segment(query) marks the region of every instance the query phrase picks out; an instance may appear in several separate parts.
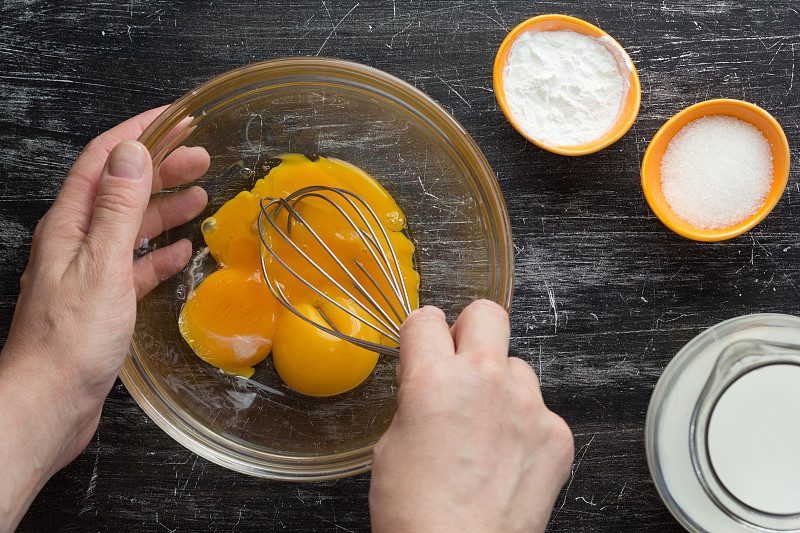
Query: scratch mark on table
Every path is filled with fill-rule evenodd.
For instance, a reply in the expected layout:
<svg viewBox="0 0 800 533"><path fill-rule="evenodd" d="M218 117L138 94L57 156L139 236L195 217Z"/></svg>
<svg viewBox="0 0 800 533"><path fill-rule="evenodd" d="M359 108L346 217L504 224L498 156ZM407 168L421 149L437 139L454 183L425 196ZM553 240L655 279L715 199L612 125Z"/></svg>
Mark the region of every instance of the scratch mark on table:
<svg viewBox="0 0 800 533"><path fill-rule="evenodd" d="M155 519L157 524L161 526L169 532L171 533L175 533L177 531L177 527L176 529L172 529L168 527L159 521L158 511L157 513L156 511L156 515Z"/></svg>
<svg viewBox="0 0 800 533"><path fill-rule="evenodd" d="M783 49L783 46L782 42L784 39L779 40L780 44L777 49L775 53L770 61L767 65L768 66L772 65L772 64L778 55Z"/></svg>
<svg viewBox="0 0 800 533"><path fill-rule="evenodd" d="M325 522L332 525L333 526L337 529L351 533L355 533L354 530L349 529L323 517L319 515L314 515L318 518L324 522Z"/></svg>
<svg viewBox="0 0 800 533"><path fill-rule="evenodd" d="M768 282L767 282L759 293L759 294L763 294L771 285L774 280L775 274L773 273L771 277Z"/></svg>
<svg viewBox="0 0 800 533"><path fill-rule="evenodd" d="M506 32L510 29L503 23L495 19L484 13L470 10L467 10L464 12L474 14L485 17L486 19L490 20L495 23L495 24Z"/></svg>
<svg viewBox="0 0 800 533"><path fill-rule="evenodd" d="M421 188L424 196L428 196L438 201L441 200L437 196L431 193L427 190L426 189L420 176L417 177L417 178Z"/></svg>
<svg viewBox="0 0 800 533"><path fill-rule="evenodd" d="M544 281L550 305L553 310L554 318L554 333L557 332L558 325L559 321L559 315L557 307L557 303L555 297L554 292L547 281L545 279Z"/></svg>
<svg viewBox="0 0 800 533"><path fill-rule="evenodd" d="M91 508L89 501L95 492L98 475L98 469L100 454L100 432L98 428L96 442L97 446L92 473L86 492L84 500L84 504L79 514L79 516L83 514Z"/></svg>
<svg viewBox="0 0 800 533"><path fill-rule="evenodd" d="M475 85L464 85L462 82L462 86L474 89L476 89L491 93L493 93L493 89L488 87L481 86Z"/></svg>
<svg viewBox="0 0 800 533"><path fill-rule="evenodd" d="M565 490L563 499L559 508L560 511L564 506L567 500L567 496L573 481L583 459L589 448L596 437L596 435L592 435L591 440L579 449L580 456L575 460L572 468L570 477L569 481Z"/></svg>
<svg viewBox="0 0 800 533"><path fill-rule="evenodd" d="M538 373L537 373L539 378L540 386L543 384L542 365L542 344L540 341L539 345L538 362Z"/></svg>
<svg viewBox="0 0 800 533"><path fill-rule="evenodd" d="M437 74L434 76L438 79L451 91L470 108L472 108L471 104L457 91L447 82L440 76Z"/></svg>
<svg viewBox="0 0 800 533"><path fill-rule="evenodd" d="M391 37L390 41L391 42L387 44L387 47L391 49L393 48L394 40L397 36L401 35L404 32L410 27L411 27L413 23L409 22L404 28L397 32Z"/></svg>
<svg viewBox="0 0 800 533"><path fill-rule="evenodd" d="M238 518L232 529L232 531L240 524L242 517L242 513L246 505L243 505L243 507L239 509Z"/></svg>
<svg viewBox="0 0 800 533"><path fill-rule="evenodd" d="M319 56L321 52L331 37L336 31L342 23L359 5L359 3L356 3L333 27L331 31L326 38L314 56ZM327 12L327 7L323 0L323 4ZM329 17L331 13L328 11Z"/></svg>
<svg viewBox="0 0 800 533"><path fill-rule="evenodd" d="M798 295L800 295L800 291L792 281L787 274L783 273L782 274L782 275L785 280L792 288Z"/></svg>
<svg viewBox="0 0 800 533"><path fill-rule="evenodd" d="M752 32L766 50L770 48L764 43L764 41L759 35L752 27L748 25L747 28L748 29Z"/></svg>

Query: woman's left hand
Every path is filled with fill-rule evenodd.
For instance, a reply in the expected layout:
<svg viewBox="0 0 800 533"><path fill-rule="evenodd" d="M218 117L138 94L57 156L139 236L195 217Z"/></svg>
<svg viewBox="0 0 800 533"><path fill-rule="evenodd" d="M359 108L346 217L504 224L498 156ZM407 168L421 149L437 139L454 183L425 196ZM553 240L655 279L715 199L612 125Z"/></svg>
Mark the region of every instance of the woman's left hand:
<svg viewBox="0 0 800 533"><path fill-rule="evenodd" d="M13 529L35 495L50 476L77 456L94 434L104 402L128 350L134 326L137 301L160 282L181 270L191 257L191 244L184 240L152 252L134 262L133 251L165 230L187 222L204 210L208 196L199 186L149 199L152 193L192 181L206 172L210 162L208 153L201 147L181 147L166 158L154 179L150 155L142 144L134 141L164 109L160 108L143 113L100 135L89 143L69 171L56 200L35 229L29 263L21 279L21 290L8 338L0 356L0 490L0 530Z"/></svg>

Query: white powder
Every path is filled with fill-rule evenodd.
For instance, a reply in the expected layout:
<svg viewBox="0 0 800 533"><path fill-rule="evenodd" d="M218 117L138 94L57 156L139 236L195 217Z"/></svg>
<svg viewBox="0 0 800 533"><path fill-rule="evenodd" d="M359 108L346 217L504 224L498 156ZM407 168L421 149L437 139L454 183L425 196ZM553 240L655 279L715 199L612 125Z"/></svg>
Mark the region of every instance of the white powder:
<svg viewBox="0 0 800 533"><path fill-rule="evenodd" d="M545 143L560 146L574 146L592 141L600 137L614 122L622 104L626 83L621 74L615 57L600 40L569 30L529 32L521 34L512 45L504 72L504 91L509 108L523 130L531 137Z"/></svg>
<svg viewBox="0 0 800 533"><path fill-rule="evenodd" d="M737 380L723 393L712 413L708 430L708 450L713 467L719 479L732 494L746 504L763 511L781 514L800 513L800 455L797 450L800 445L800 367L792 364L774 364L751 371Z"/></svg>
<svg viewBox="0 0 800 533"><path fill-rule="evenodd" d="M663 156L660 170L662 189L665 199L673 211L682 219L696 227L706 229L723 229L739 223L751 216L764 204L771 187L773 176L773 162L769 143L760 131L749 123L727 116L706 116L688 123L671 140Z"/></svg>

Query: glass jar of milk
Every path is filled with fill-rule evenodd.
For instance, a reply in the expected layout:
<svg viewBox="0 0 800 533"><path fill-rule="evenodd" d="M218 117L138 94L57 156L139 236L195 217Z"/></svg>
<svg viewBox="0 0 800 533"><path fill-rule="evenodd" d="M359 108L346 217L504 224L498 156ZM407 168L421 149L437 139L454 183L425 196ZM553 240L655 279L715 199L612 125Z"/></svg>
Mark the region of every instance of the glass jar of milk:
<svg viewBox="0 0 800 533"><path fill-rule="evenodd" d="M657 490L670 511L687 530L698 533L735 532L783 532L800 531L800 318L777 314L758 314L731 319L707 330L688 343L667 366L653 392L646 421L646 446L648 465Z"/></svg>

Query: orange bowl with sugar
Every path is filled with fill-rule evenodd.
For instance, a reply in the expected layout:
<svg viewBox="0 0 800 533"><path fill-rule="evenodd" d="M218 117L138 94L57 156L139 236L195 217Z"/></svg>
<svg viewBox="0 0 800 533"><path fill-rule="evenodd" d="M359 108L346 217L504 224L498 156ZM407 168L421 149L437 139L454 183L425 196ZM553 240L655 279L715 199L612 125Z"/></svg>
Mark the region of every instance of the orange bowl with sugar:
<svg viewBox="0 0 800 533"><path fill-rule="evenodd" d="M641 170L641 180L644 196L655 215L670 229L687 238L700 241L718 241L731 238L750 230L765 218L775 206L784 192L787 183L790 165L790 153L787 138L779 123L765 110L751 103L733 99L715 99L698 103L686 108L667 121L657 132L650 143L643 158ZM772 158L772 180L764 202L757 210L738 223L721 228L709 229L691 224L677 214L665 197L662 181L662 161L670 143L683 128L694 121L702 118L715 116L732 117L755 127L767 141Z"/></svg>
<svg viewBox="0 0 800 533"><path fill-rule="evenodd" d="M515 129L528 140L541 148L560 155L577 156L590 154L599 151L620 139L632 126L638 114L641 98L641 89L638 74L629 56L622 46L606 32L596 26L577 18L560 14L546 14L531 18L519 24L503 40L496 55L493 70L493 82L496 99L503 113ZM506 92L505 81L506 71L513 46L522 35L531 32L546 32L567 30L596 39L613 55L623 82L622 99L616 116L608 127L597 137L589 141L571 145L559 145L542 140L529 132L512 109Z"/></svg>
<svg viewBox="0 0 800 533"><path fill-rule="evenodd" d="M210 154L211 168L196 182L208 192L209 206L195 221L169 231L148 243L151 250L185 238L193 242L194 256L185 271L169 279L140 301L130 353L121 370L122 381L140 406L164 431L198 455L231 469L252 475L281 480L308 480L336 478L369 470L374 446L389 425L397 406L396 359L382 355L365 380L350 390L315 388L303 395L282 381L272 355L254 365L247 359L237 373L224 372L197 356L181 335L179 317L191 294L213 275L221 284L208 285L206 311L218 298L234 322L245 322L258 306L258 291L241 284L239 292L221 295L230 279L214 273L228 271L230 278L247 277L253 269L228 270L215 262L200 226L240 192L252 190L289 153L313 161L321 156L345 162L367 173L392 197L406 217L406 234L415 247L413 261L420 278L419 301L440 306L451 319L472 299L489 297L509 309L513 287L513 250L509 220L497 182L484 156L463 128L439 105L416 88L388 74L360 64L328 58L286 58L244 66L206 82L177 100L140 137L152 154L155 173L179 146L202 146ZM320 343L302 334L285 340L286 351L304 352L306 364L313 365ZM210 323L209 315L197 313L192 320L201 327ZM194 333L188 338L201 345L210 339ZM218 333L235 336L225 323ZM249 223L229 216L248 231ZM248 300L241 308L235 305L239 298ZM252 263L249 251L240 257ZM270 326L253 324L259 332Z"/></svg>

